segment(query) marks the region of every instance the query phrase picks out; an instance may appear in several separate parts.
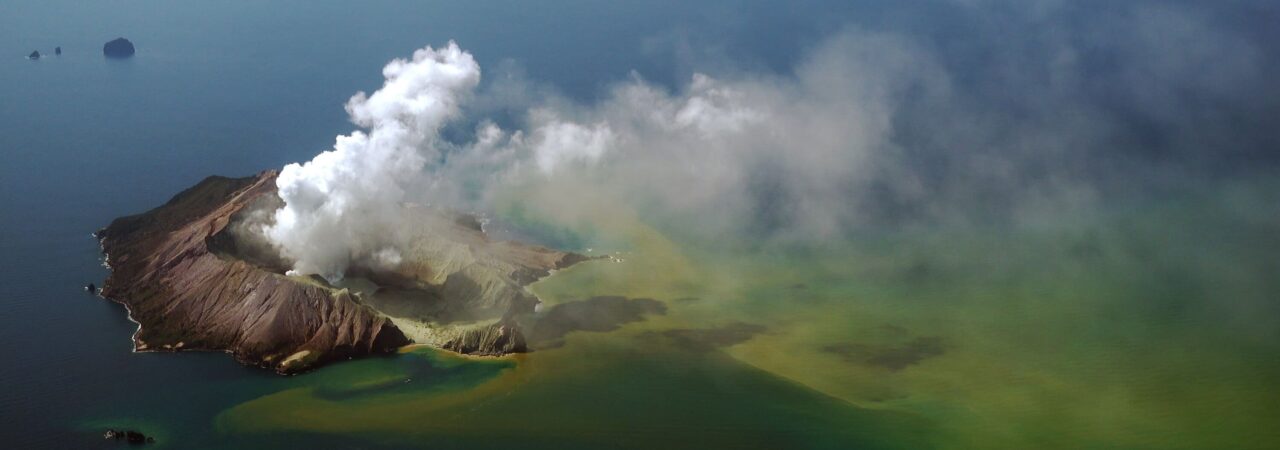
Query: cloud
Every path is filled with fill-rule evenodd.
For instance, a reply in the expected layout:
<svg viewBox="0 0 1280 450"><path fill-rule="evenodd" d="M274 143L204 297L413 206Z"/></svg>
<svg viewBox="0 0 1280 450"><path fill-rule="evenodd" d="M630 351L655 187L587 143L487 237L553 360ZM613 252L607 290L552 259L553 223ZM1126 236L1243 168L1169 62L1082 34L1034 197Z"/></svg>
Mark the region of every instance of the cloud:
<svg viewBox="0 0 1280 450"><path fill-rule="evenodd" d="M478 92L480 69L472 56L452 43L441 49L425 48L384 68L385 85L371 95L357 94L346 105L353 122L365 130L339 137L333 150L285 168L278 184L285 203L267 233L299 272L339 277L351 262L396 260L398 210L404 201L478 211L494 210L518 192L520 207L559 227L597 227L603 215L630 212L668 231L719 240L821 243L860 229L976 224L1039 227L1087 217L1106 198L1154 189L1185 174L1203 174L1204 161L1221 160L1223 153L1254 154L1266 147L1269 119L1235 119L1275 108L1276 95L1264 93L1269 65L1253 40L1178 5L1134 4L1099 12L1052 0L1024 6L1000 1L966 1L957 6L972 14L964 34L946 42L928 34L849 27L798 53L793 68L779 74L716 68L671 87L650 83L637 73L590 102L574 102L504 66L504 77ZM1002 20L976 20L987 9ZM472 132L446 132L466 124ZM1024 35L1004 36L1007 27Z"/></svg>
<svg viewBox="0 0 1280 450"><path fill-rule="evenodd" d="M532 153L538 168L549 175L561 167L575 163L591 163L599 159L608 147L613 144L614 136L607 123L597 123L590 126L561 121L551 112L536 111L534 116L546 116L534 119L542 123L535 128L534 142Z"/></svg>
<svg viewBox="0 0 1280 450"><path fill-rule="evenodd" d="M945 97L950 85L946 74L921 48L897 36L849 30L812 50L793 73L779 76L744 73L722 79L696 72L674 92L636 76L617 84L595 104L567 104L562 100L531 109L520 131L496 131L493 124L484 124L479 144L461 147L449 155L448 175L437 180L436 193L448 192L457 196L447 203L481 209L492 207L492 192L520 188L529 208L543 207L550 216L579 217L578 209L614 209L621 203L656 222L679 222L687 231L712 235L756 233L788 239L822 239L834 237L857 217L858 194L893 167L883 164L884 155L894 153L893 122L902 95ZM483 186L486 193L468 196L462 184ZM461 171L454 169L484 166L487 172ZM566 201L566 193L591 192ZM431 195L438 200L449 195Z"/></svg>
<svg viewBox="0 0 1280 450"><path fill-rule="evenodd" d="M396 59L384 68L385 85L372 94L358 93L347 102L346 109L354 123L366 129L337 138L333 149L320 154L307 163L285 165L277 180L279 194L286 205L275 213L274 222L265 229L266 235L294 265L293 273L320 274L331 280L340 279L353 260L373 258L379 261L398 261L397 246L404 242L397 234L401 205L408 197L405 190L414 180L427 175L427 165L439 157L439 129L450 119L459 114L459 105L479 82L479 67L472 57L451 42L440 50L429 47L416 51L411 60Z"/></svg>

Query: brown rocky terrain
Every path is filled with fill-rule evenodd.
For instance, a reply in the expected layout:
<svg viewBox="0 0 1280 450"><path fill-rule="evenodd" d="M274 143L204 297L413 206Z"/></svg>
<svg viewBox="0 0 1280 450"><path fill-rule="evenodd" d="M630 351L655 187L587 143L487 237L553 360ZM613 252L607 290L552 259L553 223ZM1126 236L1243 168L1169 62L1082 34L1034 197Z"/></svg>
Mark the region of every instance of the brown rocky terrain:
<svg viewBox="0 0 1280 450"><path fill-rule="evenodd" d="M423 227L400 266L386 270L352 269L350 282L337 287L318 277L285 276L288 263L242 235L247 217L260 218L281 203L275 192L275 171L244 178L210 177L159 207L142 214L119 218L97 233L111 270L101 295L126 306L139 329L133 338L138 351L208 350L229 352L243 363L269 367L283 374L303 371L331 361L385 352L416 342L464 353L491 355L526 351L523 334L510 316L531 312L538 301L523 287L557 269L585 260L583 256L513 242L490 240L472 217L415 209L415 226Z"/></svg>

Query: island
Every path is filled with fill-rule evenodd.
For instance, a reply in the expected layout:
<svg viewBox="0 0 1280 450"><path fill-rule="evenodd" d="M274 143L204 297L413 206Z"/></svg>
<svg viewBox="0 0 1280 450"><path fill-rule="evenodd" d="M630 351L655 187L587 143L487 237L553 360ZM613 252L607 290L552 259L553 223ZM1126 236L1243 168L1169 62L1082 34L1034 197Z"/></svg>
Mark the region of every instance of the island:
<svg viewBox="0 0 1280 450"><path fill-rule="evenodd" d="M113 58L127 58L132 56L135 52L134 44L126 38L120 37L103 44L103 52L106 57Z"/></svg>
<svg viewBox="0 0 1280 450"><path fill-rule="evenodd" d="M539 301L525 286L558 270L588 259L582 255L489 237L475 216L405 204L416 238L403 250L404 260L392 267L351 267L341 282L331 283L317 276L287 275L290 264L252 232L251 224L284 205L276 193L275 170L244 178L209 177L156 208L141 214L118 218L96 233L111 271L99 294L126 307L130 318L140 326L133 336L135 351L223 351L242 362L290 375L339 360L387 352L416 343L468 354L495 355L528 351L519 317L531 315Z"/></svg>

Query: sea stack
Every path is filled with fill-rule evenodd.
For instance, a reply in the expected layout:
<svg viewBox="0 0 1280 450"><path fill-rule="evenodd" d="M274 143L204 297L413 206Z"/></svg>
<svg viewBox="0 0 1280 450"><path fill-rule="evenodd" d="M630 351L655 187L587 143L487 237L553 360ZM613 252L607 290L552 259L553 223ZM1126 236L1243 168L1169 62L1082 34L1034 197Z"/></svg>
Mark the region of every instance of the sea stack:
<svg viewBox="0 0 1280 450"><path fill-rule="evenodd" d="M55 47L55 54L56 56L60 56L62 53L61 47L60 46L56 46L58 47Z"/></svg>
<svg viewBox="0 0 1280 450"><path fill-rule="evenodd" d="M132 56L135 52L135 48L132 42L127 39L120 37L104 44L103 51L105 56L111 58L127 58Z"/></svg>
<svg viewBox="0 0 1280 450"><path fill-rule="evenodd" d="M38 51L34 51L28 55L28 58L32 60L38 60L41 56L39 52Z"/></svg>

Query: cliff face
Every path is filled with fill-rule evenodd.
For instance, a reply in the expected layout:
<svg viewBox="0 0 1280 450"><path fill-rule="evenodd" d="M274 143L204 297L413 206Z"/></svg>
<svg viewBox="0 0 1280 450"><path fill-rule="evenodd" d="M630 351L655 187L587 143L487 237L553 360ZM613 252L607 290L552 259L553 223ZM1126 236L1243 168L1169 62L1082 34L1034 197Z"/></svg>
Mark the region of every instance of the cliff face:
<svg viewBox="0 0 1280 450"><path fill-rule="evenodd" d="M512 353L522 353L528 350L525 339L518 325L510 321L500 321L486 327L474 328L466 331L443 345L445 349L459 353L490 356Z"/></svg>
<svg viewBox="0 0 1280 450"><path fill-rule="evenodd" d="M243 261L220 257L210 250L209 241L226 227L234 214L265 195L274 195L275 172L267 172L255 177L237 179L211 177L183 192L164 205L143 214L117 219L98 234L112 270L101 295L125 305L140 327L134 338L137 350L225 350L244 363L270 367L282 373L302 371L322 363L343 358L390 351L410 342L392 322L371 308L361 304L348 292L274 273Z"/></svg>
<svg viewBox="0 0 1280 450"><path fill-rule="evenodd" d="M227 351L244 363L270 367L283 374L302 371L330 361L389 351L416 342L467 354L496 355L528 351L523 333L514 317L532 313L538 301L524 286L557 270L587 259L583 256L520 243L490 240L473 217L406 205L406 232L415 236L404 249L404 262L395 267L373 270L354 266L340 287L317 277L284 276L290 264L245 230L261 225L280 204L275 185L276 172L265 172L253 178L210 177L157 208L142 214L117 219L98 233L111 270L101 295L125 305L140 327L134 338L136 349L154 351L209 350Z"/></svg>

